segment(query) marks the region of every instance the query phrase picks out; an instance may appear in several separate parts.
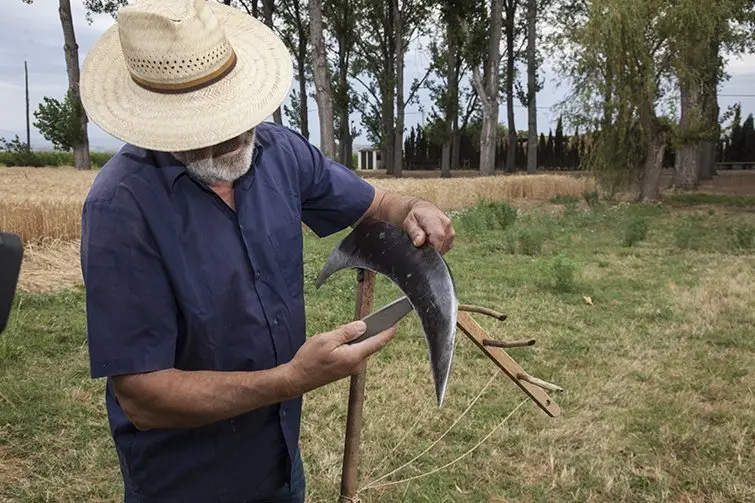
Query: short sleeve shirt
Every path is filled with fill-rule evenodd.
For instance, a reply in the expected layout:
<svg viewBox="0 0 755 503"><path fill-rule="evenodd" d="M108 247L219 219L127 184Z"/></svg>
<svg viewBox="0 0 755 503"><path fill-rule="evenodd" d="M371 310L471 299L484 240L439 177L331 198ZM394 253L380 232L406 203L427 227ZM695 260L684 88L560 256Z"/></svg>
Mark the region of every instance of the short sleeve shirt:
<svg viewBox="0 0 755 503"><path fill-rule="evenodd" d="M249 171L234 184L235 212L169 154L125 146L98 174L83 205L81 261L86 290L87 322L91 377L98 378L168 369L224 371L252 371L272 368L291 360L307 335L303 291L302 223L322 238L354 224L367 210L374 196L374 188L348 169L328 159L296 131L266 122L257 127L253 160ZM142 502L238 502L275 490L287 482L298 444L301 413L301 398L266 407L200 428L138 431L122 411L107 379L106 406L127 496Z"/></svg>

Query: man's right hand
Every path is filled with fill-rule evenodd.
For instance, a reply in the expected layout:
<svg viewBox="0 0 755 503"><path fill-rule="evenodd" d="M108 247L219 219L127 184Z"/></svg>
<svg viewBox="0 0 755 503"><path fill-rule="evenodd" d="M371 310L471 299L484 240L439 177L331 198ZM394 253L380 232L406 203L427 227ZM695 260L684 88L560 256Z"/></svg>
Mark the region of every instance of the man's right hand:
<svg viewBox="0 0 755 503"><path fill-rule="evenodd" d="M356 374L364 360L384 347L396 335L396 326L356 344L349 345L348 342L356 339L364 333L366 326L363 321L355 321L329 332L316 334L307 340L298 351L290 362L286 364L290 386L296 395L301 395L314 389L352 375Z"/></svg>

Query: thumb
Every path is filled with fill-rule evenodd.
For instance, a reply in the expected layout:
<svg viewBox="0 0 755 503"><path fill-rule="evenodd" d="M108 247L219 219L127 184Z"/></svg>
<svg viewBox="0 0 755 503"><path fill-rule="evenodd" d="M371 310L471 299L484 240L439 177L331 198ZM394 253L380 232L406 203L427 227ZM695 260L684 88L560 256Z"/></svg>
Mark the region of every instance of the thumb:
<svg viewBox="0 0 755 503"><path fill-rule="evenodd" d="M410 237L414 245L418 247L423 245L426 237L425 233L420 226L416 218L413 213L409 213L404 222L404 228Z"/></svg>
<svg viewBox="0 0 755 503"><path fill-rule="evenodd" d="M337 332L339 335L338 342L344 344L356 339L363 334L366 330L366 325L362 320L358 320L351 323L345 325L340 328Z"/></svg>

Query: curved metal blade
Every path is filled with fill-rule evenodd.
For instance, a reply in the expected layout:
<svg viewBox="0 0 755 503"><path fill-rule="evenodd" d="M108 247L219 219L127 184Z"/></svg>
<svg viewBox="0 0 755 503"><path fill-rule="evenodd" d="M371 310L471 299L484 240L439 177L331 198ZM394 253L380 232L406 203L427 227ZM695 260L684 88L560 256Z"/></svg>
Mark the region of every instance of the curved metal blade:
<svg viewBox="0 0 755 503"><path fill-rule="evenodd" d="M316 282L317 289L331 276L339 270L350 268L366 269L386 276L403 291L419 317L425 335L436 391L438 406L442 406L453 357L458 305L453 277L443 257L428 244L417 248L404 230L386 222L368 219L361 223L337 245L328 258Z"/></svg>

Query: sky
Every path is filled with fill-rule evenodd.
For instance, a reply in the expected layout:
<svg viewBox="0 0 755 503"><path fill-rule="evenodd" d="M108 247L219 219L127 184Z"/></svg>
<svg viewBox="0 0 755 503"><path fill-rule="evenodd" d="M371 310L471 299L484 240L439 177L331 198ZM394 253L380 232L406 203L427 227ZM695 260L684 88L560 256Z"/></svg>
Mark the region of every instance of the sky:
<svg viewBox="0 0 755 503"><path fill-rule="evenodd" d="M27 5L18 0L0 0L0 137L12 138L15 133L24 140L26 127L25 108L24 62L28 63L31 117L44 96L63 98L67 88L67 78L63 48L63 37L58 14L58 2L53 0L35 0L32 5ZM755 54L729 60L726 70L732 77L720 87L720 105L722 110L737 102L742 104L744 114L755 113ZM551 107L562 100L568 91L554 72L550 70L547 59L543 69L545 87L538 95L538 130L547 134L550 128L554 128L558 116ZM82 0L71 0L81 66L89 49L96 40L115 21L108 15L96 16L91 24L86 20ZM407 90L413 80L423 76L429 63L429 55L416 46L407 54L405 79ZM91 150L116 150L123 144L90 122L89 132ZM406 109L406 130L426 119L432 104L426 91L418 95L426 113L421 113L416 104ZM319 130L316 103L311 99L308 108L310 123L310 142L319 146ZM527 110L517 105L515 119L518 130L527 129ZM43 148L50 146L32 125L32 147ZM355 148L370 143L363 135L355 140ZM501 122L505 122L506 108L501 105L500 114ZM359 128L359 116L355 114L352 119Z"/></svg>

